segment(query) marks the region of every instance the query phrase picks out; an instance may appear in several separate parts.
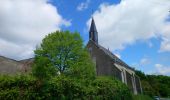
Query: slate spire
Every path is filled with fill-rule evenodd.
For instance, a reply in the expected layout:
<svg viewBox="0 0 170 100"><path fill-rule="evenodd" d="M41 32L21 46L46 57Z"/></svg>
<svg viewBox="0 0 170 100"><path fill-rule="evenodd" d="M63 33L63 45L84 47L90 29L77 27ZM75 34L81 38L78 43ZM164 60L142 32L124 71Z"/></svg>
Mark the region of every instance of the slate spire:
<svg viewBox="0 0 170 100"><path fill-rule="evenodd" d="M96 27L95 22L92 16L91 27L90 25L89 36L89 40L91 40L95 42L97 45L98 43L98 33Z"/></svg>

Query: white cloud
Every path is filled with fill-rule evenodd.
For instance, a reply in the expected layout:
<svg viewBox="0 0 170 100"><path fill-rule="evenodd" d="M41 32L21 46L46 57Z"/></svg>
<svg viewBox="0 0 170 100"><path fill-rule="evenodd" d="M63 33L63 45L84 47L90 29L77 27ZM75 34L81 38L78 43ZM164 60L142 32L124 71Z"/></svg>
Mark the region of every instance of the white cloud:
<svg viewBox="0 0 170 100"><path fill-rule="evenodd" d="M140 61L140 65L146 65L150 63L150 60L147 58L142 58Z"/></svg>
<svg viewBox="0 0 170 100"><path fill-rule="evenodd" d="M87 9L90 3L90 0L85 0L87 1L80 3L77 7L78 12L79 11L83 11L83 10Z"/></svg>
<svg viewBox="0 0 170 100"><path fill-rule="evenodd" d="M170 40L165 38L161 43L160 53L161 52L170 51Z"/></svg>
<svg viewBox="0 0 170 100"><path fill-rule="evenodd" d="M169 75L170 75L170 66L166 66L159 64L155 64L155 67L157 71L156 73L158 74Z"/></svg>
<svg viewBox="0 0 170 100"><path fill-rule="evenodd" d="M170 24L164 20L168 19L167 18L169 14L170 0L151 0L147 1L143 0L123 0L119 3L121 4L113 5L103 4L98 8L100 9L96 11L93 16L95 20L98 31L99 37L99 43L106 47L108 47L113 50L118 50L123 49L128 45L132 44L139 40L146 41L152 38L156 37L161 36L161 38L165 38L169 40L170 40ZM162 40L161 50L164 51L164 50L169 51L169 42L164 43L165 41L166 40ZM88 27L90 24L90 18L87 23ZM168 45L168 50L167 48Z"/></svg>
<svg viewBox="0 0 170 100"><path fill-rule="evenodd" d="M1 55L16 59L22 59L30 57L34 56L33 55L33 49L34 51L36 45L42 40L42 38L50 32L57 30L59 30L61 25L69 26L70 24L71 23L62 18L62 16L58 13L56 8L52 5L48 3L48 0L1 0L0 7L0 55Z"/></svg>
<svg viewBox="0 0 170 100"><path fill-rule="evenodd" d="M164 27L162 33L163 31L163 36L162 40L163 40L161 43L160 52L163 52L170 51L170 23L166 23ZM170 16L170 15L169 14L169 16Z"/></svg>

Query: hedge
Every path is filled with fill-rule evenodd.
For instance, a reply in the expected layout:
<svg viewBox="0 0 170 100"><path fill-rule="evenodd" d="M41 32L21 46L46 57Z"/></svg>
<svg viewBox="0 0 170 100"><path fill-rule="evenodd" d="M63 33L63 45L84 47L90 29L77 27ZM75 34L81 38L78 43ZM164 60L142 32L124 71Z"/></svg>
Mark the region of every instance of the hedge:
<svg viewBox="0 0 170 100"><path fill-rule="evenodd" d="M120 82L115 79L111 79L106 77L97 77L96 79L92 80L86 80L76 79L64 76L56 76L51 79L47 81L41 81L37 79L30 75L26 75L8 76L2 76L1 74L0 79L0 100L28 100L32 99L37 100L71 100L75 99L88 100L94 100L92 99L99 100L103 99L108 100L131 100L132 98L130 91L127 87L127 86Z"/></svg>

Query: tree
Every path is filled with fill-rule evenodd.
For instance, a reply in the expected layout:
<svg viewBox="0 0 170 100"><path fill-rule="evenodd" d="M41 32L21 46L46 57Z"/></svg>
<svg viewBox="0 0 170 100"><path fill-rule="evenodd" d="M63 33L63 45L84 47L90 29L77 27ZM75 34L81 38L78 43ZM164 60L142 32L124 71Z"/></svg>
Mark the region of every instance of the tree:
<svg viewBox="0 0 170 100"><path fill-rule="evenodd" d="M137 70L135 70L135 73L139 76L141 80L141 84L143 89L143 93L150 96L158 95L162 97L166 97L170 96L170 91L169 93L170 89L170 84L169 86L170 82L170 77L161 75L146 75L142 72Z"/></svg>
<svg viewBox="0 0 170 100"><path fill-rule="evenodd" d="M142 72L138 70L135 70L135 74L139 76L141 80L146 80L146 75Z"/></svg>
<svg viewBox="0 0 170 100"><path fill-rule="evenodd" d="M88 73L90 76L94 76L94 67L92 63L89 55L87 51L83 45L83 42L79 34L75 32L76 33L71 33L68 31L57 31L47 35L42 41L41 45L35 51L35 61L36 67L34 69L36 70L33 72L37 73L37 76L40 76L44 74L44 70L48 70L51 72L47 72L45 75L45 76L57 74L78 74L83 77L87 75ZM52 72L54 71L53 68L55 68L55 72L57 73ZM43 71L39 71L41 68Z"/></svg>

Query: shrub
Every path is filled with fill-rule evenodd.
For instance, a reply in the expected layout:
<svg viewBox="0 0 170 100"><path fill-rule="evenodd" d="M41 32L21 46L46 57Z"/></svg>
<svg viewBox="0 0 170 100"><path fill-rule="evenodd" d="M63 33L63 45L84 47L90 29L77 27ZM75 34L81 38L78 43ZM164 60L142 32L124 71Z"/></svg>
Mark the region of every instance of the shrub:
<svg viewBox="0 0 170 100"><path fill-rule="evenodd" d="M36 86L37 84L35 78L29 75L18 75L14 76L0 75L0 100L6 100L26 98L29 99L27 98L34 95L31 95L31 93L35 93L37 91L35 91L37 86Z"/></svg>
<svg viewBox="0 0 170 100"><path fill-rule="evenodd" d="M94 94L95 92L95 97L99 98L100 99L119 100L131 100L131 95L130 91L126 85L115 79L107 77L97 77L97 79L96 79L92 82L92 86L93 86L95 90Z"/></svg>
<svg viewBox="0 0 170 100"><path fill-rule="evenodd" d="M19 75L15 76L0 76L0 100L12 100L14 99L19 100L23 99L24 100L37 99L35 100L50 99L48 100L61 99L67 100L74 99L81 99L85 100L92 99L99 100L103 99L118 100L122 99L127 100L131 100L131 96L130 92L127 87L127 86L117 80L106 77L98 77L94 80L88 80L84 81L84 79L80 79L72 78L62 75L51 78L51 80L45 81L42 84L41 81L37 80L33 77L28 75Z"/></svg>

